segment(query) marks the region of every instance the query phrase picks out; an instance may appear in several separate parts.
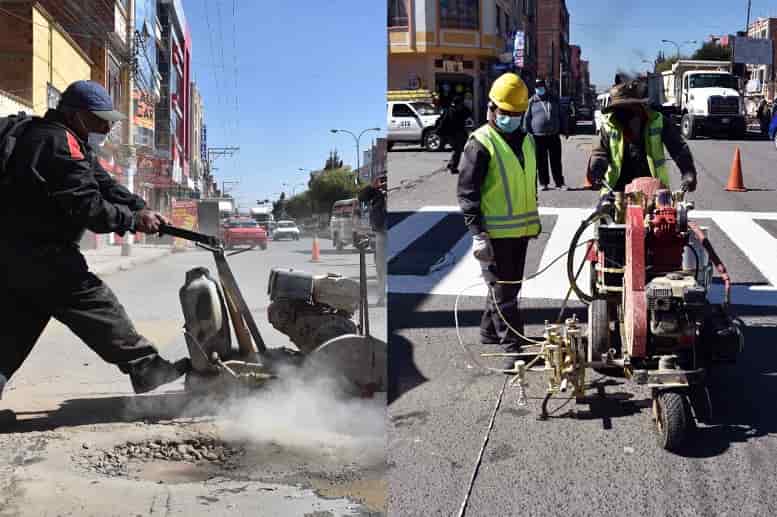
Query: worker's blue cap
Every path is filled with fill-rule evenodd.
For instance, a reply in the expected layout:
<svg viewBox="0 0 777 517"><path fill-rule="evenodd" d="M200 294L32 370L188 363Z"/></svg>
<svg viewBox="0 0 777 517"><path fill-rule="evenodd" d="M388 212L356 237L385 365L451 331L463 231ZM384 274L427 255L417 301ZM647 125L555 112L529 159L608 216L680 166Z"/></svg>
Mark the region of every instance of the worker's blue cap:
<svg viewBox="0 0 777 517"><path fill-rule="evenodd" d="M89 111L101 119L111 122L122 120L127 118L124 114L114 109L113 101L105 88L95 81L77 81L69 85L62 95L58 105L73 110Z"/></svg>

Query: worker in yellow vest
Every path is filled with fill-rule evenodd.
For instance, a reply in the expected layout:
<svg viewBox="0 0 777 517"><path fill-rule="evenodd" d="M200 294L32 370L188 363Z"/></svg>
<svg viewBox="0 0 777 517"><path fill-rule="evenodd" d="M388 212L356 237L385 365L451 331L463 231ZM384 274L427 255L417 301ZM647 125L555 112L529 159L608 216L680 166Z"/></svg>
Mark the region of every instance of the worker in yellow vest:
<svg viewBox="0 0 777 517"><path fill-rule="evenodd" d="M489 92L488 122L472 133L465 147L459 164L458 199L466 224L473 236L474 255L480 261L483 275L491 290L481 322L480 337L482 344L501 344L507 353L519 352L524 340L518 333L523 334L523 326L518 308L518 296L521 284L498 283L502 281L515 282L523 278L528 241L541 233L541 227L537 204L537 165L534 138L522 130L522 118L528 106L528 91L523 81L514 73L506 73L495 80ZM508 357L505 370L511 369L516 357Z"/></svg>
<svg viewBox="0 0 777 517"><path fill-rule="evenodd" d="M600 140L592 151L587 173L592 184L598 186L605 181L615 192L623 192L626 185L636 178L651 176L660 180L666 188L671 188L669 173L664 151L665 146L682 175L681 188L687 191L695 191L697 182L697 175L690 149L670 119L649 107L646 82L636 80L618 84L610 90L611 104L602 110L603 117ZM604 188L602 200L613 197Z"/></svg>

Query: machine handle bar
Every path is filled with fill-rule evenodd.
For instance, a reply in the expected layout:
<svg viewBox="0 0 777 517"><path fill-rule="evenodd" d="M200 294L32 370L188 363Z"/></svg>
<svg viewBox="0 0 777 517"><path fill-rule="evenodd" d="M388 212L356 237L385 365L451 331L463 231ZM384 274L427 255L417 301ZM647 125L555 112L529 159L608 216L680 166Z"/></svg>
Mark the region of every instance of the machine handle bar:
<svg viewBox="0 0 777 517"><path fill-rule="evenodd" d="M213 247L218 247L222 244L217 237L196 232L182 228L162 224L159 229L159 235L168 235L179 238Z"/></svg>

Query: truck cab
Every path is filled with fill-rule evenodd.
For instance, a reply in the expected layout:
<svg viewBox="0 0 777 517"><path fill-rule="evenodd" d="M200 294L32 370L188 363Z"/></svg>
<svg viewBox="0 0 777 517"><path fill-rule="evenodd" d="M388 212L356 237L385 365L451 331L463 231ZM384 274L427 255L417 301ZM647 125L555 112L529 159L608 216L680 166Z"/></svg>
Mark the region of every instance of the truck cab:
<svg viewBox="0 0 777 517"><path fill-rule="evenodd" d="M680 118L681 129L685 139L694 139L698 134L709 133L725 133L731 138L743 138L746 129L744 100L741 92L740 79L730 72L730 64L726 62L681 60L673 66L671 71L667 71L662 74L665 100L662 104Z"/></svg>

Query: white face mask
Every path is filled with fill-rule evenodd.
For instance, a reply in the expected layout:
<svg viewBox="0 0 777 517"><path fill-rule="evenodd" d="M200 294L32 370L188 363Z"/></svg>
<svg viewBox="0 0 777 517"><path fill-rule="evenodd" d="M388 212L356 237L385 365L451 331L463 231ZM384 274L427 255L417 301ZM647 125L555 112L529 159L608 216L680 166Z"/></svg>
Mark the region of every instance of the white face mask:
<svg viewBox="0 0 777 517"><path fill-rule="evenodd" d="M107 141L108 135L106 134L90 132L88 135L88 144L94 148L99 148L105 145L106 141Z"/></svg>

